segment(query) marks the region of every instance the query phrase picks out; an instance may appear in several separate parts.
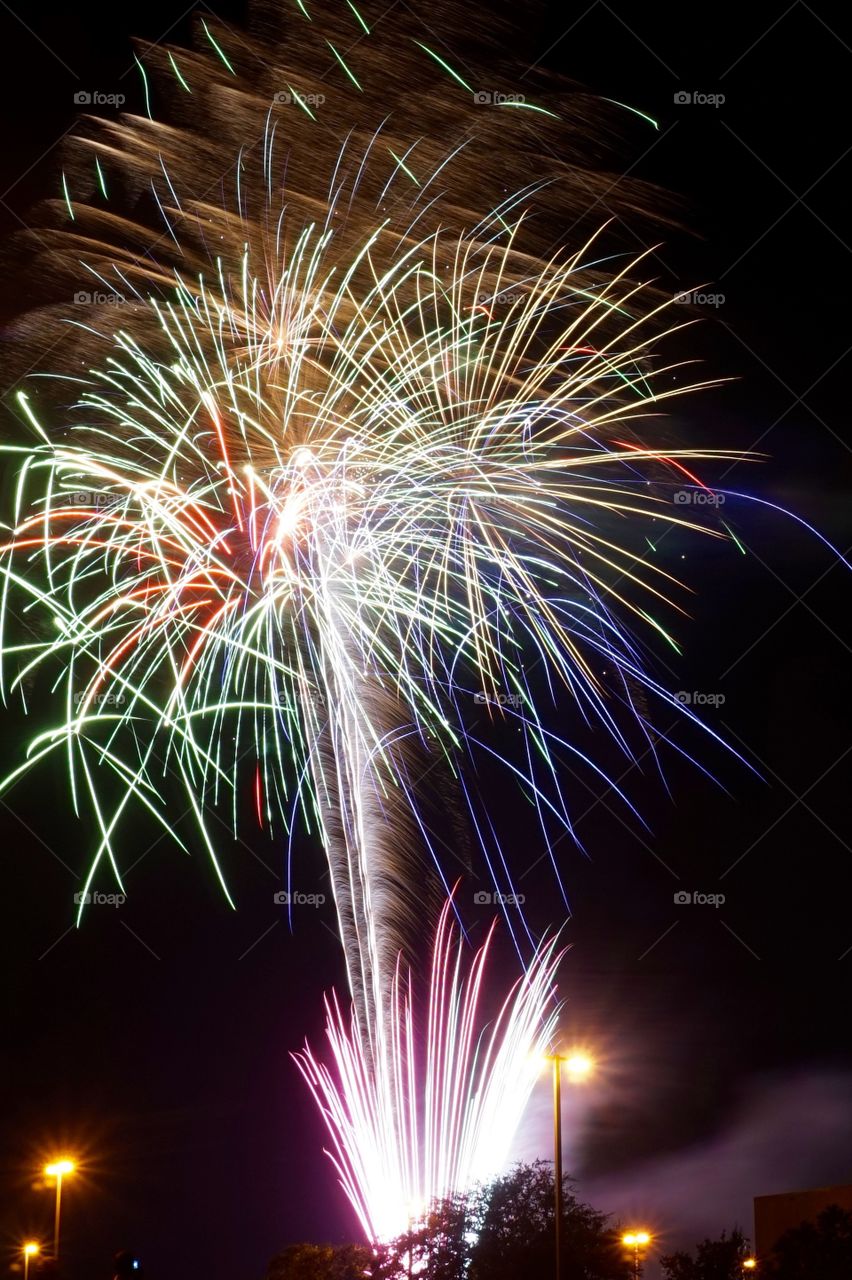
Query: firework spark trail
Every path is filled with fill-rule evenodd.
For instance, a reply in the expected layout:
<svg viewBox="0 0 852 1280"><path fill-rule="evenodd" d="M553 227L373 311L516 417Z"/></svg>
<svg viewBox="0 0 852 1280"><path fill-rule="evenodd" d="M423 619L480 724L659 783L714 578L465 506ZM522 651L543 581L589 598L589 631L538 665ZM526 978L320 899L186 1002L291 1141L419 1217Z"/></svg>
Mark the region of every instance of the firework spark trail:
<svg viewBox="0 0 852 1280"><path fill-rule="evenodd" d="M377 1076L363 1048L356 1018L346 1019L335 996L326 1001L326 1032L331 1066L306 1047L294 1057L320 1108L333 1146L328 1153L338 1172L339 1180L369 1240L386 1241L402 1235L434 1202L492 1179L504 1168L512 1140L552 1040L558 1015L554 994L554 977L561 956L555 938L542 943L520 979L506 995L494 1021L488 1024L481 1011L482 988L494 929L466 965L460 931L453 924L449 899L439 918L432 955L424 1065L414 1031L414 1001L411 976L396 967L390 1004L391 1071Z"/></svg>

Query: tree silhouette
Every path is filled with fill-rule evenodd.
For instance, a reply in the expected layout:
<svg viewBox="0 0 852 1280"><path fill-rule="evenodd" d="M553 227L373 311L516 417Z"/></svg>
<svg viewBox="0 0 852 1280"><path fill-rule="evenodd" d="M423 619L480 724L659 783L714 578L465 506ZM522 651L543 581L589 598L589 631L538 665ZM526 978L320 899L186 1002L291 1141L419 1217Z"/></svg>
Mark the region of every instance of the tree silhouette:
<svg viewBox="0 0 852 1280"><path fill-rule="evenodd" d="M551 1274L554 1264L554 1189L552 1168L543 1162L517 1165L510 1173L464 1196L454 1196L435 1205L423 1221L380 1251L371 1274L374 1280L406 1280L413 1275L419 1280L525 1280ZM581 1280L623 1280L631 1274L630 1262L624 1255L619 1234L605 1215L576 1199L571 1182L565 1179L562 1230L563 1274Z"/></svg>
<svg viewBox="0 0 852 1280"><path fill-rule="evenodd" d="M849 1280L852 1275L852 1213L846 1212L836 1204L825 1209L814 1222L804 1222L799 1226L788 1231L777 1242L763 1272L770 1280Z"/></svg>
<svg viewBox="0 0 852 1280"><path fill-rule="evenodd" d="M549 1165L539 1161L530 1165L520 1165L485 1189L482 1199L479 1234L473 1252L470 1280L530 1280L531 1276L547 1276L553 1271L555 1214L553 1172ZM620 1243L620 1232L611 1225L607 1216L579 1200L570 1179L565 1179L563 1191L562 1247L562 1274L587 1280L623 1280L631 1274L631 1267Z"/></svg>
<svg viewBox="0 0 852 1280"><path fill-rule="evenodd" d="M750 1253L749 1242L738 1227L729 1234L724 1232L718 1239L706 1239L697 1245L695 1255L685 1252L680 1252L660 1258L665 1280L743 1280L744 1272L743 1263Z"/></svg>
<svg viewBox="0 0 852 1280"><path fill-rule="evenodd" d="M362 1280L369 1272L373 1262L373 1251L364 1245L352 1244L338 1246L301 1243L289 1246L271 1260L267 1273L267 1280Z"/></svg>

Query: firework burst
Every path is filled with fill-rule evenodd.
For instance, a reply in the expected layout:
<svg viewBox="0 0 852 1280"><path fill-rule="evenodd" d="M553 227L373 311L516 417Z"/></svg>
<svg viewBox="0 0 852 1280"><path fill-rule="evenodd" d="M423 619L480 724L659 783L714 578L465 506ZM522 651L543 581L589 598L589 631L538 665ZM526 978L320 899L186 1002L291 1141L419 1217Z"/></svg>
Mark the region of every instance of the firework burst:
<svg viewBox="0 0 852 1280"><path fill-rule="evenodd" d="M204 811L225 792L237 799L238 761L250 750L258 761L256 791L261 817L289 825L294 811L323 830L352 987L369 1010L392 971L399 946L397 881L405 878L385 837L389 814L412 797L402 746L410 733L455 764L473 696L515 716L546 779L527 769L523 781L542 812L569 819L553 787L552 743L531 695L524 654L546 663L586 717L594 717L627 746L596 674L602 664L666 698L641 665L628 620L665 634L655 616L675 582L610 532L617 519L693 524L647 486L644 469L661 466L659 450L613 439L671 393L653 387L668 369L643 367L655 330L649 316L627 322L613 339L598 331L637 291L620 276L589 298L571 283L577 260L544 265L498 319L474 303L488 281L504 280L513 244L479 251L430 239L378 268L375 242L362 246L373 287L359 296L344 279L331 294L322 265L322 240L306 232L280 267L279 287L261 321L257 314L258 283L247 262L238 295L179 285L168 305L153 301L169 363L155 359L123 331L79 400L90 421L79 442L51 440L24 393L19 401L44 442L23 452L14 531L5 549L5 583L25 592L53 621L51 638L5 646L5 657L25 658L13 684L47 663L57 672L65 718L34 737L25 768L59 750L68 759L75 798L87 794L102 833L85 888L106 858L120 879L114 836L131 800L141 801L171 831L158 784L164 766L180 777L214 864L220 868ZM100 778L121 784L121 799L107 809ZM435 263L446 256L455 264L449 279Z"/></svg>
<svg viewBox="0 0 852 1280"><path fill-rule="evenodd" d="M520 1049L542 1038L554 947L538 950L483 1057L471 1057L482 951L463 990L445 912L439 929L425 1091L430 1169L420 1164L402 1078L415 1070L409 990L399 968L425 899L441 893L445 862L422 814L424 760L455 776L466 799L476 751L495 752L471 725L473 709L513 720L521 747L508 763L545 831L571 829L569 806L558 785L556 751L579 753L568 730L549 729L532 674L537 666L578 723L598 725L630 756L629 716L654 756L660 739L650 703L682 709L647 669L645 639L668 642L680 584L634 546L633 531L649 524L702 528L669 499L701 453L664 444L654 419L672 394L672 365L656 354L670 327L648 279L647 256L614 260L588 223L600 202L639 213L648 192L603 173L588 159L590 101L578 92L540 104L478 89L487 73L457 69L405 27L374 39L371 15L350 5L303 24L295 68L275 44L241 43L201 23L207 52L155 49L141 68L148 116L157 87L176 124L139 117L87 123L69 154L61 200L49 205L35 241L51 279L95 282L88 320L68 325L67 308L48 306L20 326L22 350L54 345L37 390L17 394L36 443L3 448L17 466L14 510L3 549L0 650L4 696L44 673L57 719L34 735L19 773L59 755L66 759L75 809L93 814L99 832L85 888L107 863L121 884L120 830L137 804L180 839L161 780L176 777L223 887L226 881L209 815L227 804L236 828L247 761L257 819L273 834L317 829L326 852L355 1013L352 1028L332 1003L328 1023L339 1083L308 1053L300 1063L332 1123L342 1180L368 1231L385 1233L380 1201L395 1180L411 1202L494 1168L488 1126L496 1100L523 1096ZM573 227L574 247L551 249L554 223ZM610 122L620 106L595 108Z"/></svg>

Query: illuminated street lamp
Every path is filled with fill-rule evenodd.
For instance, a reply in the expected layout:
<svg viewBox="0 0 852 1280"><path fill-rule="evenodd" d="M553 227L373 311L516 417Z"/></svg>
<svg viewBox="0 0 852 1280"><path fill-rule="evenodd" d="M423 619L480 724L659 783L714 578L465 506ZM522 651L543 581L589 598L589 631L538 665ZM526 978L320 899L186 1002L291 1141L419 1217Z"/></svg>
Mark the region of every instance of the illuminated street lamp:
<svg viewBox="0 0 852 1280"><path fill-rule="evenodd" d="M64 1158L45 1165L44 1172L46 1176L54 1178L56 1182L55 1215L54 1227L53 1256L54 1260L58 1262L59 1254L61 1200L63 1178L75 1172L75 1166L72 1160Z"/></svg>
<svg viewBox="0 0 852 1280"><path fill-rule="evenodd" d="M742 1264L743 1274L754 1271L757 1267L757 1260L753 1257L749 1257L744 1259Z"/></svg>
<svg viewBox="0 0 852 1280"><path fill-rule="evenodd" d="M30 1259L40 1254L40 1245L36 1242L30 1241L23 1244L22 1251L24 1259L24 1280L28 1280L29 1275Z"/></svg>
<svg viewBox="0 0 852 1280"><path fill-rule="evenodd" d="M567 1074L570 1082L577 1084L585 1082L594 1071L595 1064L593 1059L587 1054L583 1052L574 1052L563 1058Z"/></svg>
<svg viewBox="0 0 852 1280"><path fill-rule="evenodd" d="M555 1233L555 1280L561 1280L561 1228L563 1211L562 1188L562 1138L561 1115L561 1083L562 1065L564 1064L568 1075L569 1083L580 1084L586 1081L594 1071L595 1062L587 1053L577 1050L564 1055L554 1053L547 1056L547 1060L552 1063L553 1082L554 1130Z"/></svg>
<svg viewBox="0 0 852 1280"><path fill-rule="evenodd" d="M651 1241L651 1235L645 1229L626 1233L622 1237L622 1242L625 1247L633 1250L633 1272L634 1280L639 1280L641 1273L641 1251L647 1248Z"/></svg>

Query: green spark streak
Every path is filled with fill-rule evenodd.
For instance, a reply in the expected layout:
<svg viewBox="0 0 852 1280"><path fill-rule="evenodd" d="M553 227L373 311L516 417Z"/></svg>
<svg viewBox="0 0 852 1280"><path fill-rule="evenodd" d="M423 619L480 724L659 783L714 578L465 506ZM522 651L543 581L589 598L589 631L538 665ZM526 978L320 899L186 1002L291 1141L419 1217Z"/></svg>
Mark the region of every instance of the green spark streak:
<svg viewBox="0 0 852 1280"><path fill-rule="evenodd" d="M423 50L441 66L464 88L473 95L474 89L445 61L436 53L432 49L418 41L413 42Z"/></svg>
<svg viewBox="0 0 852 1280"><path fill-rule="evenodd" d="M302 0L296 0L298 6L308 21L312 21L311 17L309 13Z"/></svg>
<svg viewBox="0 0 852 1280"><path fill-rule="evenodd" d="M738 548L743 556L747 555L746 549L730 527L726 522L722 521L723 527L727 530L735 544Z"/></svg>
<svg viewBox="0 0 852 1280"><path fill-rule="evenodd" d="M66 176L63 170L62 177L62 186L66 205L70 219L74 222L75 218L72 206L67 181Z"/></svg>
<svg viewBox="0 0 852 1280"><path fill-rule="evenodd" d="M419 188L421 184L413 173L399 156L390 148L387 148L396 162L398 167L402 169L404 173L408 176L415 185Z"/></svg>
<svg viewBox="0 0 852 1280"><path fill-rule="evenodd" d="M656 619L642 609L637 609L637 613L665 640L676 653L680 656L682 652L680 647L674 639Z"/></svg>
<svg viewBox="0 0 852 1280"><path fill-rule="evenodd" d="M496 104L499 107L504 107L528 110L543 114L555 119L561 118L557 114L543 107L530 103L519 101L503 101Z"/></svg>
<svg viewBox="0 0 852 1280"><path fill-rule="evenodd" d="M143 85L146 107L146 111L149 119L153 119L150 102L150 97L148 79L143 65L134 54L134 59L142 77Z"/></svg>
<svg viewBox="0 0 852 1280"><path fill-rule="evenodd" d="M26 393L22 391L17 391L15 397L27 419L46 444L50 444L50 439L47 433L37 420L29 404L29 399Z"/></svg>
<svg viewBox="0 0 852 1280"><path fill-rule="evenodd" d="M97 155L95 158L95 163L99 186L104 198L108 199L108 194L104 174Z"/></svg>
<svg viewBox="0 0 852 1280"><path fill-rule="evenodd" d="M330 41L326 40L327 45L331 50L340 65L356 88L363 93L363 88L347 65L342 57L334 46Z"/></svg>
<svg viewBox="0 0 852 1280"><path fill-rule="evenodd" d="M655 130L659 130L659 125L657 121L645 113L627 104L608 98L601 99L617 106L635 115L649 123L653 126Z"/></svg>
<svg viewBox="0 0 852 1280"><path fill-rule="evenodd" d="M288 89L294 102L304 110L311 120L316 121L317 118L301 95L288 83Z"/></svg>
<svg viewBox="0 0 852 1280"><path fill-rule="evenodd" d="M366 34L371 34L370 29L359 11L351 0L347 0L347 3L359 22Z"/></svg>
<svg viewBox="0 0 852 1280"><path fill-rule="evenodd" d="M176 77L181 85L188 94L193 92L183 76L170 50L168 56L170 62Z"/></svg>
<svg viewBox="0 0 852 1280"><path fill-rule="evenodd" d="M210 31L204 19L202 17L202 25L209 42L216 52L225 66L232 75L236 75L236 72L221 47L217 42Z"/></svg>

